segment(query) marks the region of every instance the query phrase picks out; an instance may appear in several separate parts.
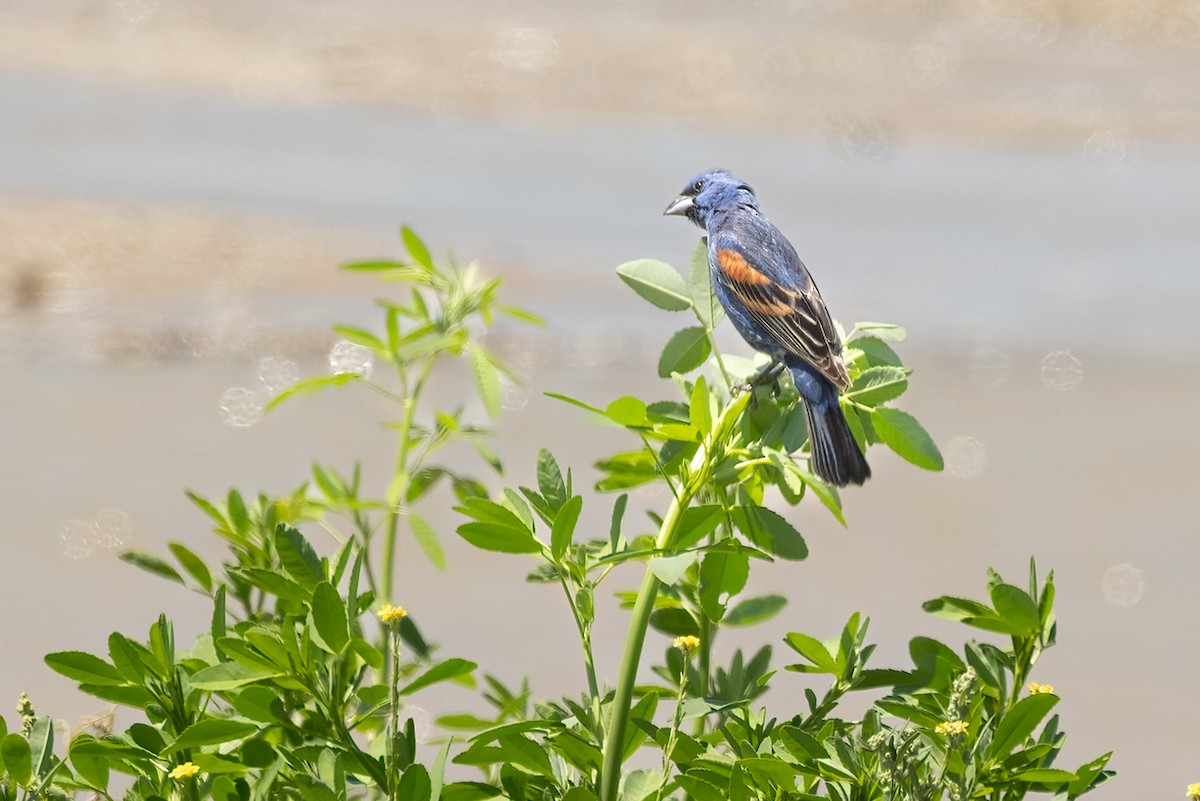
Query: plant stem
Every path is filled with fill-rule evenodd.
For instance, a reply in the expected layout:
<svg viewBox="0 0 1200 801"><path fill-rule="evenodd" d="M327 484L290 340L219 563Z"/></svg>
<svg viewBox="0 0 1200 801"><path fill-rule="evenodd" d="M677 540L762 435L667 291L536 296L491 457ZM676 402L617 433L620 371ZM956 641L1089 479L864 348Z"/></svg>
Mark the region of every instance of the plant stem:
<svg viewBox="0 0 1200 801"><path fill-rule="evenodd" d="M620 778L626 731L631 708L632 696L646 633L660 583L652 571L647 570L633 609L613 704L611 721L605 736L603 766L600 785L600 801L616 801ZM675 498L662 523L656 546L660 551L666 551L674 541L682 514L690 502L692 495L685 489L681 495Z"/></svg>
<svg viewBox="0 0 1200 801"><path fill-rule="evenodd" d="M586 624L579 613L578 606L567 582L563 569L559 567L558 571L560 583L567 599L568 604L580 635L590 696L594 699L599 700L599 689L595 671L590 632L590 625Z"/></svg>
<svg viewBox="0 0 1200 801"><path fill-rule="evenodd" d="M411 441L411 434L420 395L432 369L435 359L431 357L425 360L410 394L407 390L407 382L402 374L404 414L400 428L395 471L397 477L402 475L408 480L408 457ZM393 590L395 551L399 520L405 510L402 499L398 498L389 508L386 534L383 547L383 558L381 582L382 590L382 600L387 603L393 603Z"/></svg>
<svg viewBox="0 0 1200 801"><path fill-rule="evenodd" d="M648 568L633 609L614 698L612 717L605 737L599 801L617 801L626 731L641 653L660 582ZM747 396L729 403L714 422L710 433L692 462L691 474L683 480L661 525L655 548L657 552L669 554L678 539L680 523L693 498L710 483L715 466L723 456L733 429L733 422L746 406Z"/></svg>

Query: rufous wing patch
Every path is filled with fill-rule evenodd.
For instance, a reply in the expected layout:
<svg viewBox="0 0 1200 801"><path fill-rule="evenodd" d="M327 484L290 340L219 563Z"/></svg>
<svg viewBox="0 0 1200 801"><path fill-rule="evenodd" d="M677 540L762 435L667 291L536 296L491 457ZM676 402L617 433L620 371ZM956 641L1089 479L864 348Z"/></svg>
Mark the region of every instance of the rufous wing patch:
<svg viewBox="0 0 1200 801"><path fill-rule="evenodd" d="M759 285L771 283L768 277L751 266L742 255L730 249L717 249L716 258L719 269L734 282L752 285Z"/></svg>

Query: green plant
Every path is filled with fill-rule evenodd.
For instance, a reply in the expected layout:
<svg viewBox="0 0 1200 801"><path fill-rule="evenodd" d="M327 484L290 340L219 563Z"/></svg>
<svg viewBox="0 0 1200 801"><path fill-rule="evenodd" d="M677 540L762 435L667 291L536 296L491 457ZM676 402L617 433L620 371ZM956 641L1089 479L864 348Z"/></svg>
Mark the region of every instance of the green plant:
<svg viewBox="0 0 1200 801"><path fill-rule="evenodd" d="M284 496L247 498L234 489L219 503L191 494L229 548L230 558L215 571L182 543L170 543L174 563L149 554L127 553L126 560L211 598L212 624L186 649L177 649L171 622L160 616L145 641L113 633L105 657L74 651L48 655L47 664L96 696L146 713L124 731L79 733L57 754L50 719L23 709L21 731L0 730L0 799L86 792L109 798L112 771L129 776L128 799L395 798L416 801L468 801L499 796L517 801L655 801L663 799L1017 799L1035 791L1073 799L1107 779L1106 755L1072 772L1052 765L1063 744L1052 691L1027 683L1038 656L1055 641L1054 584L1032 570L1027 591L990 574L988 602L940 597L927 610L1009 639L1002 644L967 642L962 655L932 638L912 639L912 668L868 668L867 620L855 613L831 641L791 632L785 643L801 659L786 670L829 677L824 695L806 689L807 709L773 716L756 704L776 676L769 645L716 665L714 645L722 628L753 625L782 612L784 597L748 593L753 562L808 557L803 536L774 507L813 497L843 525L841 496L804 468L805 415L790 384L743 389L763 363L724 355L716 349L712 331L719 322L701 242L686 279L666 264L647 260L621 265L617 274L643 298L668 311L691 311L696 321L668 339L658 370L676 386L676 398L648 402L628 395L599 405L554 394L625 434L631 447L598 461L597 493L616 493L606 531L588 533L581 524L584 503L595 503L547 449L539 452L533 484L489 493L478 479L432 459L450 441L465 440L499 474L484 428L464 420L463 410L428 411L422 403L439 360L467 358L485 409L497 411L502 362L472 339L473 321L490 322L494 310L528 321L531 314L496 304L497 283L433 261L425 245L407 228L401 234L411 260L351 264L406 288L404 304L383 299L383 333L343 327L335 330L392 368L387 384L352 371L305 380L273 402L330 386L359 383L395 402L396 463L378 495L367 494L361 470L314 465L311 482ZM479 549L532 557L531 580L558 586L578 632L586 689L580 697L535 702L527 682L514 690L489 673L481 679L495 716L445 715L438 723L467 737L422 756L405 705L414 693L445 680L475 689L477 664L464 658L441 659L397 601L393 579L397 537L406 526L436 566L444 559L436 530L415 508L435 483L447 481L464 519L457 534ZM846 337L844 354L853 382L842 403L863 446L883 443L918 467L941 469L941 455L913 417L889 405L906 391L910 375L893 347L905 338L898 326L860 322ZM601 584L624 562L645 566L640 590L616 592L631 618L619 672L610 685L597 672L592 635ZM628 513L630 489L655 482L668 490L666 509L646 511L651 531ZM662 684L638 685L645 640L651 627L675 639L653 671ZM839 717L840 702L851 691L876 694L867 713L855 719ZM657 768L628 769L627 760L642 747L657 751ZM481 781L446 781L450 762L482 770ZM313 546L315 533L330 536L329 548Z"/></svg>

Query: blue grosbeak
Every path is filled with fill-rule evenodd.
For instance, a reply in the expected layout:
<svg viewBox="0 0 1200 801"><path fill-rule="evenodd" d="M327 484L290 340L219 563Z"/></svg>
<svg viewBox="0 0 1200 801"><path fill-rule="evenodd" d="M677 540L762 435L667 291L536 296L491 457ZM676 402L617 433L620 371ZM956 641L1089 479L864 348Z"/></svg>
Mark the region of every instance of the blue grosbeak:
<svg viewBox="0 0 1200 801"><path fill-rule="evenodd" d="M837 486L860 485L870 476L870 469L851 432L839 403L839 391L849 387L850 381L841 357L841 342L814 281L789 241L761 212L753 189L725 170L712 170L696 177L668 207L663 214L685 216L707 232L710 273L714 291L737 331L752 347L772 357L775 363L764 374L787 367L805 406L810 436L812 470L822 479Z"/></svg>

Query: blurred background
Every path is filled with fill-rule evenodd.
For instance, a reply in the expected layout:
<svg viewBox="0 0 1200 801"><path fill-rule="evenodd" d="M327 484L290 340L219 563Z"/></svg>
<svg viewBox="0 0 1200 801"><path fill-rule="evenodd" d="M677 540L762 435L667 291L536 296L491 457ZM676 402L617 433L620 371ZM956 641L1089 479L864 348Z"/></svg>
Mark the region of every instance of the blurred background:
<svg viewBox="0 0 1200 801"><path fill-rule="evenodd" d="M371 299L387 289L335 268L350 260L399 255L398 224L411 224L435 250L505 278L506 299L544 315L545 329L496 328L491 339L527 381L507 388L497 444L512 483L532 483L535 452L546 444L588 484L593 461L619 447L611 430L581 426L578 411L541 395L556 390L602 404L622 394L673 395L654 372L661 345L684 320L648 307L614 277L617 263L651 256L685 268L699 231L660 212L696 172L723 165L756 187L765 212L790 236L842 322L877 319L908 326L902 357L916 373L902 405L924 422L946 454L945 473L923 473L877 448L868 486L844 492L848 531L814 505L787 512L812 550L808 562L756 567L755 588L785 593L792 602L775 621L721 642L721 655L797 630L829 638L855 609L872 617L879 665L907 665L907 638L922 633L960 643L967 629L924 615L920 602L944 593L981 597L989 565L1024 585L1030 555L1057 574L1060 640L1033 677L1059 692L1070 768L1112 748L1119 777L1100 796L1178 798L1200 775L1200 568L1194 483L1200 472L1200 427L1195 424L1200 182L1200 2L1191 0L900 0L556 3L540 0L432 4L378 0L4 0L0 5L0 325L3 648L0 693L8 719L22 690L42 712L73 720L103 709L40 663L49 650L103 650L110 630L141 636L161 609L176 620L181 643L206 626L205 600L116 561L122 546L162 553L173 538L216 560L222 547L182 493L287 492L306 478L313 458L386 482L391 438L378 424L389 409L354 389L298 401L262 418L262 401L287 380L328 370L334 323L378 326ZM451 566L438 574L412 545L402 553L403 602L446 656L468 656L512 683L529 674L537 697L575 695L585 687L571 622L554 589L521 583L531 563L473 552L453 535L454 514L423 509L443 530ZM601 674L613 680L627 616L612 606L597 625ZM805 678L788 673L774 680L776 713L801 704ZM445 406L470 394L466 370L451 366L436 378ZM427 715L479 705L462 691L441 697ZM607 520L608 499L588 505L584 520ZM635 586L631 572L609 580L613 590ZM727 350L746 348L726 329Z"/></svg>

